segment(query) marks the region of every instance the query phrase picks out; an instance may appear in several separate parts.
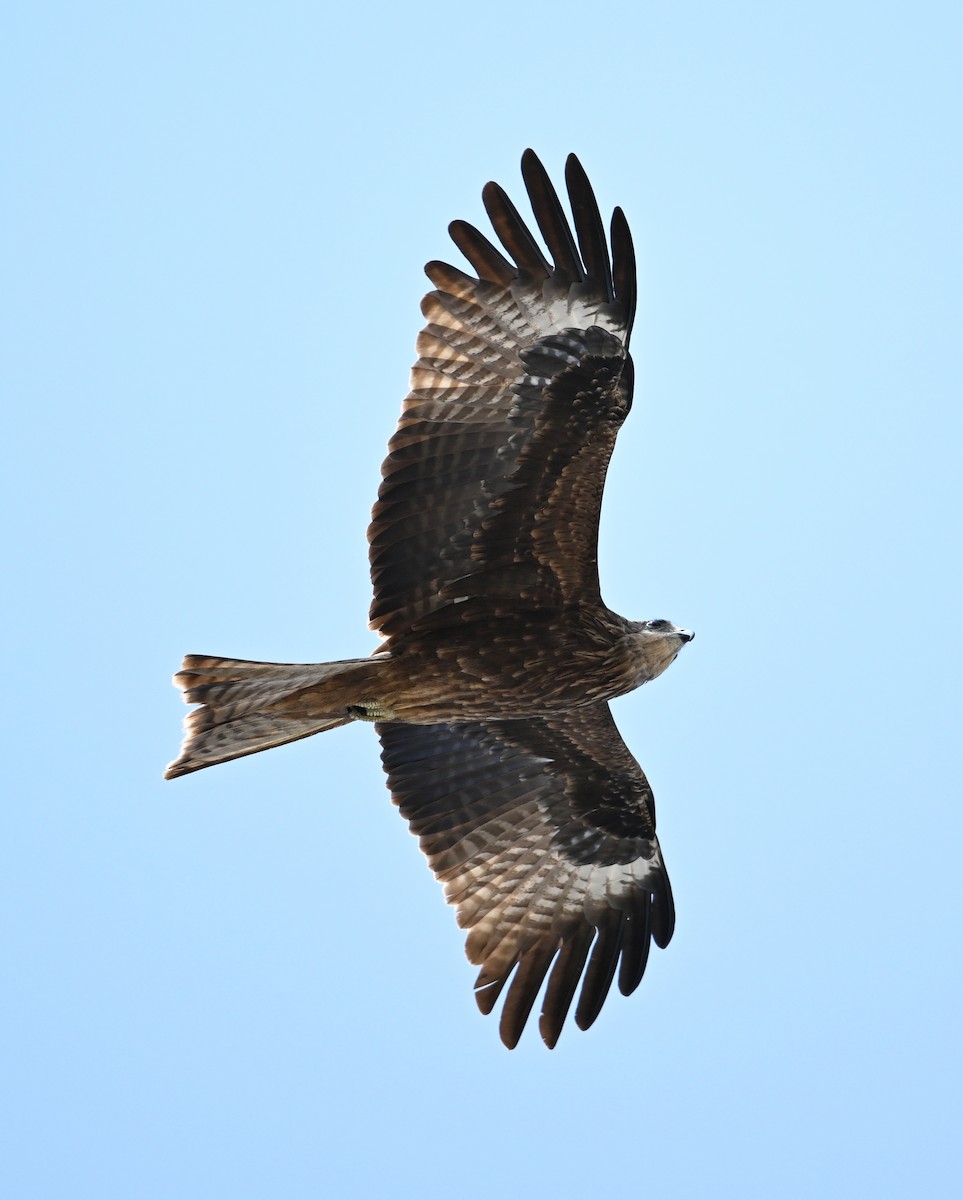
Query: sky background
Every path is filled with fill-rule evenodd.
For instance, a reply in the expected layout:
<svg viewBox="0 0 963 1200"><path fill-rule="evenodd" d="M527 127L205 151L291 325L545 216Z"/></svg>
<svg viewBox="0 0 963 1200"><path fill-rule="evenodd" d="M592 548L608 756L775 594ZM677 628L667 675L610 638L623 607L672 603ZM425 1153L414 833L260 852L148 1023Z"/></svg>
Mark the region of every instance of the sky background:
<svg viewBox="0 0 963 1200"><path fill-rule="evenodd" d="M0 1192L31 1198L567 1197L958 1197L961 1187L960 603L961 599L961 6L952 3L506 4L458 6L167 3L9 6L0 31L3 447L5 764L0 839ZM168 679L186 650L272 660L321 660L369 653L366 527L383 453L406 390L428 258L458 258L445 229L454 216L484 223L480 187L495 177L523 207L518 158L530 144L559 181L566 152L579 153L605 209L625 207L640 256L636 405L617 446L603 510L600 557L605 600L630 618L668 617L699 634L664 678L615 704L616 720L654 785L678 931L630 1000L613 994L591 1032L568 1028L551 1054L531 1028L512 1054L476 1009L462 935L385 789L373 730L360 725L165 784L184 709Z"/></svg>

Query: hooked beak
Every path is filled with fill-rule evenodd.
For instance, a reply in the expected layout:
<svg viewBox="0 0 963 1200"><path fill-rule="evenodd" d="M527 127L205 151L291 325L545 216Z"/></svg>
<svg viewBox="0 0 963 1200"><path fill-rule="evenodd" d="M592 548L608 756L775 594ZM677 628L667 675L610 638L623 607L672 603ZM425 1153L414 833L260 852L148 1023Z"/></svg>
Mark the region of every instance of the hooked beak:
<svg viewBox="0 0 963 1200"><path fill-rule="evenodd" d="M693 640L695 636L694 632L682 629L678 629L678 635L683 643L687 643Z"/></svg>

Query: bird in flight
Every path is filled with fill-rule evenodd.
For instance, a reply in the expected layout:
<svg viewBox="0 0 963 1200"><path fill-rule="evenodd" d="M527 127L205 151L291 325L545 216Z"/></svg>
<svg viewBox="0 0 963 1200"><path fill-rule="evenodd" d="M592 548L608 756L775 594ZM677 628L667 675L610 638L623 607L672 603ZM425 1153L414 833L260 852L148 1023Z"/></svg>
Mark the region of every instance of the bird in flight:
<svg viewBox="0 0 963 1200"><path fill-rule="evenodd" d="M539 1028L546 1045L554 1047L577 991L575 1023L584 1030L595 1021L615 977L626 996L641 982L651 942L665 948L674 932L674 904L656 833L654 800L646 777L619 734L607 702L661 675L693 635L666 620L627 621L603 604L597 568L598 528L604 481L615 440L632 404L633 366L628 349L636 303L636 263L626 218L615 209L608 244L593 190L577 157L568 156L565 174L572 224L539 158L528 149L521 170L547 256L501 187L489 182L482 197L501 249L464 220L451 223L450 234L474 273L432 260L410 390L388 449L368 534L373 591L369 625L383 640L372 656L319 664L278 664L189 654L173 680L191 705L179 758L165 772L169 779L357 721L374 721L389 789L467 933L467 957L480 968L474 991L481 1012L490 1013L504 990L499 1035L514 1048L544 983Z"/></svg>

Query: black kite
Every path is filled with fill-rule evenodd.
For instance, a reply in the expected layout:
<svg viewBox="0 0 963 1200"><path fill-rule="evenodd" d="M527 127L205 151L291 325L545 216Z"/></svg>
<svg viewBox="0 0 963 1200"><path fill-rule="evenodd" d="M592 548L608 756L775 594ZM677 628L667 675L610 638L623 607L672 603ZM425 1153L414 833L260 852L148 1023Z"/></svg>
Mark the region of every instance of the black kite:
<svg viewBox="0 0 963 1200"><path fill-rule="evenodd" d="M619 735L607 702L660 675L692 635L664 620L630 622L610 611L600 598L596 541L604 479L618 431L631 406L633 373L628 348L636 301L635 261L629 229L620 208L612 216L610 253L592 188L578 160L570 155L565 169L575 236L540 160L527 150L521 169L550 262L501 188L489 182L482 197L505 255L469 224L456 220L449 229L476 276L435 260L425 268L435 289L426 296L410 391L389 448L368 534L374 595L369 622L384 640L373 657L315 665L263 663L190 655L174 679L192 705L181 755L167 770L167 779L358 720L376 721L389 788L467 930L467 957L482 968L475 985L478 1006L488 1014L513 973L499 1027L505 1045L515 1046L546 975L539 1031L553 1047L581 979L575 1022L584 1030L596 1019L616 973L621 992L631 994L642 978L651 941L666 947L674 928L673 902L656 835L653 797L645 776Z"/></svg>

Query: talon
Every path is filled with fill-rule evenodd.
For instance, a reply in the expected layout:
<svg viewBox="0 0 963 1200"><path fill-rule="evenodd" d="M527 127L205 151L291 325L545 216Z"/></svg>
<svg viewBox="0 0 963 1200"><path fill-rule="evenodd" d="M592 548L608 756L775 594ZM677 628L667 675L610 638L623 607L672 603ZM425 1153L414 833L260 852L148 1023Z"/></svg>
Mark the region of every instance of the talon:
<svg viewBox="0 0 963 1200"><path fill-rule="evenodd" d="M392 720L394 715L392 710L376 699L347 706L346 713L352 719L373 722Z"/></svg>

